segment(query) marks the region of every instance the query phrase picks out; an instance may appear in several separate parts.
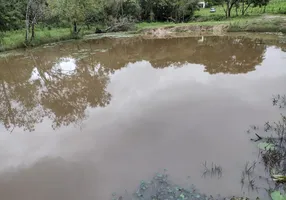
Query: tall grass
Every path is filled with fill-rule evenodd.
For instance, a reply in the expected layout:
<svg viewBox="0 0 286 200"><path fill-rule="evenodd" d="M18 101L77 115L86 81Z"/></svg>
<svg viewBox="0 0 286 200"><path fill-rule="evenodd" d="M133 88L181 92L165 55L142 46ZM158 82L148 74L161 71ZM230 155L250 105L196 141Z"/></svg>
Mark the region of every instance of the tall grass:
<svg viewBox="0 0 286 200"><path fill-rule="evenodd" d="M260 15L265 13L272 14L286 14L286 1L284 0L270 0L269 4L266 7L264 13L264 7L249 7L247 11L246 15ZM217 19L223 16L224 18L225 14L224 10L222 6L212 6L217 9L215 13L210 13L210 9L208 8L200 9L200 10L195 12L195 16L200 17L207 17L215 19L217 18ZM236 16L236 10L234 7L231 12L231 16L233 17ZM239 8L237 9L238 15L241 15L241 8Z"/></svg>
<svg viewBox="0 0 286 200"><path fill-rule="evenodd" d="M286 33L286 29L283 25L285 22L284 18L278 17L271 19L263 18L259 18L251 20L241 21L235 21L231 22L228 31L231 32L245 32L243 31L252 32L279 32Z"/></svg>
<svg viewBox="0 0 286 200"><path fill-rule="evenodd" d="M31 42L30 46L35 46L46 43L53 42L70 39L72 38L72 35L69 28L60 28L49 30L46 28L47 29L43 29L35 30L35 39ZM3 51L17 48L21 48L26 46L25 41L25 31L23 30L19 30L15 31L11 31L2 33L0 37L0 51Z"/></svg>
<svg viewBox="0 0 286 200"><path fill-rule="evenodd" d="M142 22L137 24L136 23L136 28L140 30L142 29L149 28L154 28L168 26L172 26L176 24L172 22L152 22L150 23L146 22Z"/></svg>

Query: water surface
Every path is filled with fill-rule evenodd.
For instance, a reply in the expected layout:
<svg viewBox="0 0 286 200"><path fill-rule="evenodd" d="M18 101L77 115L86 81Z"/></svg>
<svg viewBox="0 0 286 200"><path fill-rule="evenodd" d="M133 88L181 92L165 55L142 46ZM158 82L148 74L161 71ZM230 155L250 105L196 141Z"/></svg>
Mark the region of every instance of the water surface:
<svg viewBox="0 0 286 200"><path fill-rule="evenodd" d="M46 200L78 200L111 199L112 192L134 191L141 180L151 178L155 172L167 168L174 182L185 184L187 175L199 190L207 194L229 196L245 194L252 197L266 193L249 190L240 186L240 176L246 162L257 160L257 151L246 131L251 124L262 124L279 118L279 111L271 106L272 94L285 93L286 79L286 61L285 44L272 44L256 39L224 36L219 37L152 39L136 38L106 38L49 45L22 52L14 56L0 58L0 133L0 189L1 197L6 200L20 199L25 200L37 199ZM222 166L223 173L221 178L202 177L204 161ZM257 176L264 175L264 171L258 167Z"/></svg>

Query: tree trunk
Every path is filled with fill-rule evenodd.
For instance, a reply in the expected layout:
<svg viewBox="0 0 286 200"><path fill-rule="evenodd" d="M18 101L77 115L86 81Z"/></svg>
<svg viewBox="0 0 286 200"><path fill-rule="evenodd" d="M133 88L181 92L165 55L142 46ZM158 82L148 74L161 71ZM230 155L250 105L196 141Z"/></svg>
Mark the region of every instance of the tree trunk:
<svg viewBox="0 0 286 200"><path fill-rule="evenodd" d="M122 18L124 14L123 1L121 1L121 16Z"/></svg>
<svg viewBox="0 0 286 200"><path fill-rule="evenodd" d="M230 0L227 2L227 17L230 18L231 16L231 11L233 7L233 6L238 2L234 0L234 2L233 2Z"/></svg>
<svg viewBox="0 0 286 200"><path fill-rule="evenodd" d="M29 43L29 31L30 27L29 20L26 20L26 25L25 38L25 42L26 44Z"/></svg>
<svg viewBox="0 0 286 200"><path fill-rule="evenodd" d="M231 12L230 8L227 8L227 18L230 18L231 16L230 12Z"/></svg>
<svg viewBox="0 0 286 200"><path fill-rule="evenodd" d="M226 5L226 18L229 18L230 16L230 2L227 2Z"/></svg>
<svg viewBox="0 0 286 200"><path fill-rule="evenodd" d="M75 20L73 23L73 33L76 34L77 34L77 22Z"/></svg>
<svg viewBox="0 0 286 200"><path fill-rule="evenodd" d="M221 4L222 7L225 13L225 17L227 18L227 12L224 6L224 4Z"/></svg>
<svg viewBox="0 0 286 200"><path fill-rule="evenodd" d="M29 36L30 22L29 16L30 8L29 10L30 6L30 0L27 5L26 12L26 23L25 21L26 25L26 29L25 40L26 45L29 41Z"/></svg>
<svg viewBox="0 0 286 200"><path fill-rule="evenodd" d="M31 34L31 42L35 37L35 24L33 21L31 27L32 27Z"/></svg>
<svg viewBox="0 0 286 200"><path fill-rule="evenodd" d="M244 8L244 0L242 3L242 15L243 17L245 13Z"/></svg>

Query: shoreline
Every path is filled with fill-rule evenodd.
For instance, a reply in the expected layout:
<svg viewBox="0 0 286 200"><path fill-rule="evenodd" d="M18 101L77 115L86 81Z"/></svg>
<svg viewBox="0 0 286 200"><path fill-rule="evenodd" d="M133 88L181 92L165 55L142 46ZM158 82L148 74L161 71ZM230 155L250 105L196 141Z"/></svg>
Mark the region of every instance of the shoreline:
<svg viewBox="0 0 286 200"><path fill-rule="evenodd" d="M91 34L91 31L83 32L81 39L93 39L105 37L120 37L124 36L125 37L142 36L154 38L167 37L178 37L183 36L187 37L196 36L206 36L211 35L218 36L230 33L262 33L266 34L268 33L282 35L286 35L286 16L278 15L265 15L257 17L251 17L235 19L231 20L219 21L194 22L177 24L171 23L162 23L158 22L152 23L142 23L136 24L136 30L128 32L116 32L97 34ZM77 39L73 39L67 28L49 30L51 31L43 30L39 31L38 36L32 44L27 47L24 43L24 37L18 41L15 38L23 35L22 31L11 32L3 36L2 37L2 42L6 40L12 40L11 43L6 42L6 46L0 43L0 53L7 52L12 50L32 48L57 42L79 40Z"/></svg>

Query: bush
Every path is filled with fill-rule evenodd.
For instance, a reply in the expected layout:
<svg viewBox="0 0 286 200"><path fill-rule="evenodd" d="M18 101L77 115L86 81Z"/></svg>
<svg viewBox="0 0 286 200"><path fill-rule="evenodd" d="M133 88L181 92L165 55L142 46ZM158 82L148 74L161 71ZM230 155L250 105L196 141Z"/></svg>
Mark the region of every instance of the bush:
<svg viewBox="0 0 286 200"><path fill-rule="evenodd" d="M198 9L198 1L196 0L174 0L170 1L158 0L140 0L140 6L142 11L141 14L141 19L145 21L160 21L185 22L190 20L194 13L194 11Z"/></svg>
<svg viewBox="0 0 286 200"><path fill-rule="evenodd" d="M222 21L226 19L224 15L218 15L202 16L197 15L195 16L194 16L193 20L198 22L213 21Z"/></svg>
<svg viewBox="0 0 286 200"><path fill-rule="evenodd" d="M129 17L127 18L139 19L140 17L140 7L137 1L135 0L125 0L123 1L112 1L108 3L106 3L104 8L104 12L106 15L106 16L110 17L110 16L117 19L122 18Z"/></svg>
<svg viewBox="0 0 286 200"><path fill-rule="evenodd" d="M88 27L93 24L105 24L105 23L107 19L107 17L103 9L97 8L95 9L90 11L86 14L85 19L85 23Z"/></svg>
<svg viewBox="0 0 286 200"><path fill-rule="evenodd" d="M135 24L135 22L128 18L121 18L117 20L112 20L112 22L109 27L109 28L106 29L105 32L113 32L128 31L132 31L136 29Z"/></svg>

